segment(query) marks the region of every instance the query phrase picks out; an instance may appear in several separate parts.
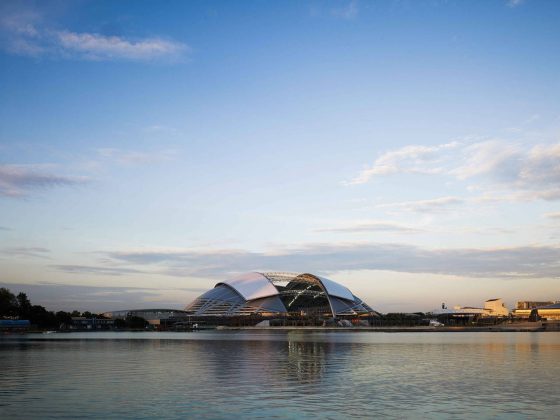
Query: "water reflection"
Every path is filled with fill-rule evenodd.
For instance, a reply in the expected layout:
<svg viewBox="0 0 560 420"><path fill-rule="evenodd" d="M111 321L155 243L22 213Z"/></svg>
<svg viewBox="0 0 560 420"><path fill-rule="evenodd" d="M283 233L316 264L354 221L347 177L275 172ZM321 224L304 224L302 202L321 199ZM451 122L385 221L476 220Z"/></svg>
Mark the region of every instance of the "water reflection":
<svg viewBox="0 0 560 420"><path fill-rule="evenodd" d="M288 349L288 356L287 360L288 368L288 372L291 377L299 382L306 383L315 382L321 379L325 371L327 363L326 360L329 350L329 345L324 343L310 342L288 341L287 345Z"/></svg>
<svg viewBox="0 0 560 420"><path fill-rule="evenodd" d="M29 338L16 340L0 339L0 400L2 418L28 417L163 418L312 418L320 414L324 418L369 417L417 417L430 418L499 417L554 418L559 409L560 334L410 334L309 334L299 332L264 334L238 332L182 335L148 334L124 335L70 334L58 339Z"/></svg>

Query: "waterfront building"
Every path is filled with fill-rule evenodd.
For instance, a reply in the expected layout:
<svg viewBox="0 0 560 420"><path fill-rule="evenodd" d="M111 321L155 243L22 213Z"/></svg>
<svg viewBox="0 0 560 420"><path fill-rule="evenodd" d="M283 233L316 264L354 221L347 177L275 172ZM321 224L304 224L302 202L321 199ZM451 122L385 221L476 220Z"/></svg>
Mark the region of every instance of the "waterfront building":
<svg viewBox="0 0 560 420"><path fill-rule="evenodd" d="M499 298L490 299L485 302L484 307L485 315L488 316L501 317L505 317L509 316L509 310L505 306L503 300Z"/></svg>
<svg viewBox="0 0 560 420"><path fill-rule="evenodd" d="M8 319L0 319L0 332L23 332L27 331L30 327L30 320Z"/></svg>
<svg viewBox="0 0 560 420"><path fill-rule="evenodd" d="M93 318L79 317L72 317L71 329L86 330L103 330L112 329L114 322L114 320L110 319L91 317Z"/></svg>
<svg viewBox="0 0 560 420"><path fill-rule="evenodd" d="M102 314L103 317L115 320L119 319L122 320L128 319L132 317L142 318L148 322L152 326L157 329L166 329L178 322L184 320L188 315L185 311L174 309L165 309L158 308L154 309L142 309L122 310L106 312Z"/></svg>
<svg viewBox="0 0 560 420"><path fill-rule="evenodd" d="M237 277L219 282L213 288L197 298L184 309L188 314L195 317L228 317L261 316L270 317L285 316L325 318L378 316L377 312L356 296L346 287L332 280L316 275L308 273L264 272L250 272Z"/></svg>
<svg viewBox="0 0 560 420"><path fill-rule="evenodd" d="M531 314L531 318L535 319L540 319L550 321L560 321L560 302L550 305L543 306L533 309Z"/></svg>
<svg viewBox="0 0 560 420"><path fill-rule="evenodd" d="M560 303L560 302L550 301L518 301L516 306L516 310L521 310L532 309L543 306L551 305L556 303Z"/></svg>
<svg viewBox="0 0 560 420"><path fill-rule="evenodd" d="M458 323L465 324L476 322L481 322L485 323L498 321L498 318L503 319L509 315L509 311L505 306L501 297L487 300L482 308L476 307L472 307L454 306L453 309L449 309L443 305L441 309L436 309L430 312L434 316L448 324L451 319Z"/></svg>
<svg viewBox="0 0 560 420"><path fill-rule="evenodd" d="M537 308L543 307L560 303L560 302L548 301L518 301L517 304L516 309L512 311L512 315L517 318L524 318L528 319L531 315L532 311Z"/></svg>

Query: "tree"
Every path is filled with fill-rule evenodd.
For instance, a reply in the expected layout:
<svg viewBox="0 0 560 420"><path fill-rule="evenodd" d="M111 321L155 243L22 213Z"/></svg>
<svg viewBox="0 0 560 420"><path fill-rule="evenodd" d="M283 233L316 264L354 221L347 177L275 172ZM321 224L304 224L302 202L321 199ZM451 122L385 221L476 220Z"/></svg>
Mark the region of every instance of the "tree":
<svg viewBox="0 0 560 420"><path fill-rule="evenodd" d="M20 292L17 296L18 308L19 316L20 318L25 319L29 318L30 313L32 305L26 294L22 292Z"/></svg>
<svg viewBox="0 0 560 420"><path fill-rule="evenodd" d="M9 289L5 288L0 288L0 317L14 317L18 315L18 302L15 296L11 293Z"/></svg>
<svg viewBox="0 0 560 420"><path fill-rule="evenodd" d="M144 318L136 316L130 316L126 318L127 324L128 327L132 329L145 329L148 324L148 323Z"/></svg>
<svg viewBox="0 0 560 420"><path fill-rule="evenodd" d="M72 324L72 317L70 313L62 311L58 311L56 314L56 318L59 325L63 324L69 326Z"/></svg>

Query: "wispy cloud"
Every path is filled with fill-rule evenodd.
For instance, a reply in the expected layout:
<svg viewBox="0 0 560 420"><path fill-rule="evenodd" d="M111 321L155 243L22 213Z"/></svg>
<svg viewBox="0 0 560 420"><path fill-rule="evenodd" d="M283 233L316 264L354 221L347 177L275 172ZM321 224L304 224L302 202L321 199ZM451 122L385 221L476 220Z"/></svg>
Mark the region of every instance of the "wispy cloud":
<svg viewBox="0 0 560 420"><path fill-rule="evenodd" d="M253 269L260 270L276 270L280 267L284 270L318 272L326 274L339 271L366 270L386 270L399 272L444 274L469 277L518 278L560 278L560 248L552 246L526 246L503 248L485 248L433 249L404 244L357 242L337 244L312 244L302 247L271 252L257 252L242 250L198 250L194 249L174 250L151 250L111 252L106 255L115 262L131 265L148 266L169 275L185 277L205 277L218 279L228 275Z"/></svg>
<svg viewBox="0 0 560 420"><path fill-rule="evenodd" d="M444 168L440 166L444 159L443 152L455 149L459 147L461 143L455 142L434 146L411 145L387 152L378 157L372 166L363 170L357 177L346 183L349 185L365 183L376 177L401 173L412 173L435 174L444 172Z"/></svg>
<svg viewBox="0 0 560 420"><path fill-rule="evenodd" d="M508 7L513 8L517 7L521 5L526 1L524 0L508 0L507 3Z"/></svg>
<svg viewBox="0 0 560 420"><path fill-rule="evenodd" d="M201 293L205 289L193 288L173 288L175 289L107 286L70 285L66 284L41 282L37 284L3 283L2 286L8 288L14 293L25 292L33 303L43 305L50 310L65 310L69 311L75 309L82 311L88 310L96 312L101 311L135 309L150 307L154 307L154 302L157 302L157 307L183 309L189 300L187 293Z"/></svg>
<svg viewBox="0 0 560 420"><path fill-rule="evenodd" d="M61 49L63 53L69 54L71 57L89 60L115 60L119 59L123 60L146 61L164 58L171 59L177 59L190 49L185 44L160 38L150 38L134 40L124 38L116 36L109 36L93 33L80 33L64 31L54 33L54 44Z"/></svg>
<svg viewBox="0 0 560 420"><path fill-rule="evenodd" d="M36 258L47 259L49 258L48 254L51 250L41 247L9 247L0 249L0 254L2 254L10 257L25 258Z"/></svg>
<svg viewBox="0 0 560 420"><path fill-rule="evenodd" d="M102 61L118 60L141 61L169 60L173 61L184 57L190 50L189 46L184 43L160 37L138 38L133 38L95 33L52 29L53 25L46 23L38 10L13 7L3 7L0 11L3 16L0 19L0 40L2 48L10 53L19 55L37 57L43 56L61 58Z"/></svg>
<svg viewBox="0 0 560 420"><path fill-rule="evenodd" d="M0 165L0 196L15 197L19 197L27 195L31 190L44 189L59 186L64 186L81 184L87 182L89 178L72 176L60 175L52 172L52 165Z"/></svg>
<svg viewBox="0 0 560 420"><path fill-rule="evenodd" d="M319 232L349 233L373 232L381 232L404 233L417 233L422 231L422 229L393 222L379 221L365 221L363 222L356 222L343 226L329 227L317 229L314 231Z"/></svg>
<svg viewBox="0 0 560 420"><path fill-rule="evenodd" d="M544 216L547 218L556 220L560 220L560 212L554 212L552 213L546 213Z"/></svg>
<svg viewBox="0 0 560 420"><path fill-rule="evenodd" d="M449 209L465 202L464 200L457 197L449 196L447 197L441 197L433 199L411 201L380 204L375 207L380 208L384 208L399 212L407 212L430 213L443 212L449 210Z"/></svg>
<svg viewBox="0 0 560 420"><path fill-rule="evenodd" d="M536 199L553 200L560 199L560 143L550 144L538 144L531 147L502 140L489 140L470 144L464 144L456 142L433 146L408 146L385 153L375 160L373 166L365 169L347 184L363 184L375 178L396 174L420 173L446 176L462 181L473 179L480 184L480 189L490 190L503 189L524 193L519 197L524 200Z"/></svg>
<svg viewBox="0 0 560 420"><path fill-rule="evenodd" d="M143 271L131 268L114 267L98 266L74 265L68 265L60 264L58 265L52 265L51 267L63 272L77 274L93 274L111 276L119 276L127 274L145 274L145 271Z"/></svg>
<svg viewBox="0 0 560 420"><path fill-rule="evenodd" d="M359 12L358 4L358 0L352 0L340 7L332 8L330 12L332 16L339 18L348 20L356 18Z"/></svg>
<svg viewBox="0 0 560 420"><path fill-rule="evenodd" d="M112 148L103 148L97 150L100 157L117 163L123 165L136 165L149 164L167 161L174 159L176 156L176 151L169 149L153 151L138 151L124 150Z"/></svg>

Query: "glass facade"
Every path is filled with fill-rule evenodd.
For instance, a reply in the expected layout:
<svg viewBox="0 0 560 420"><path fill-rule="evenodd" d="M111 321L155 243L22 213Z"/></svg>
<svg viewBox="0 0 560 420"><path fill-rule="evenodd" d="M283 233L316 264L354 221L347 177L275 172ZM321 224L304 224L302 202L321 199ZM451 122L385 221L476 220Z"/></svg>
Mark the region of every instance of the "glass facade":
<svg viewBox="0 0 560 420"><path fill-rule="evenodd" d="M186 312L194 316L286 315L335 317L344 316L358 316L375 314L374 310L353 294L345 287L331 280L308 273L301 274L278 272L268 273L248 273L233 279L218 283L214 288L201 295L185 308Z"/></svg>

